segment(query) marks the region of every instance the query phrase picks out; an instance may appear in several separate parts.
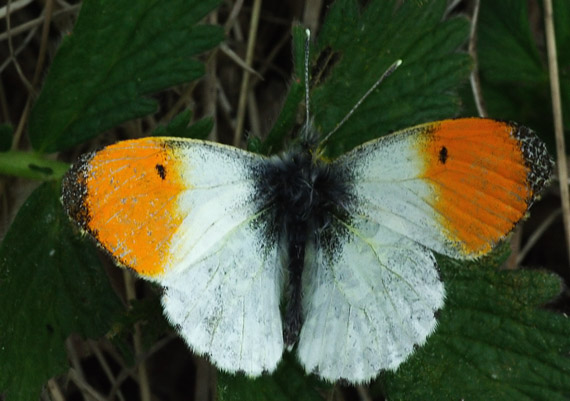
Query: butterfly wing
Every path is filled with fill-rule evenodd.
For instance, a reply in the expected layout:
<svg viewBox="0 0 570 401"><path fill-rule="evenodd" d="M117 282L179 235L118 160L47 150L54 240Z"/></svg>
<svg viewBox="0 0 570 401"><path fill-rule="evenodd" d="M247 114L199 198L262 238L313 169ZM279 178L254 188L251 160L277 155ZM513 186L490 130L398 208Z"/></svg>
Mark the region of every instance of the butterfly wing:
<svg viewBox="0 0 570 401"><path fill-rule="evenodd" d="M489 252L497 242L504 238L524 215L538 194L549 180L553 164L545 146L528 128L509 123L486 119L470 118L466 119L448 120L417 126L362 145L337 160L335 165L351 172L354 198L354 210L372 220L437 252L457 258L473 258Z"/></svg>
<svg viewBox="0 0 570 401"><path fill-rule="evenodd" d="M130 267L142 276L160 283L165 288L162 300L165 313L194 351L207 355L221 368L231 372L242 371L251 375L273 370L281 357L283 344L279 302L281 290L281 264L276 237L271 230L271 222L266 218L269 211L263 209L264 198L256 186L256 173L264 158L238 149L202 141L167 138L146 138L138 140L121 142L85 156L73 167L64 179L63 201L69 215L121 264Z"/></svg>
<svg viewBox="0 0 570 401"><path fill-rule="evenodd" d="M423 246L380 225L364 218L354 216L348 222L335 218L322 234L321 239L309 244L303 282L305 319L300 335L298 347L299 358L307 370L331 381L335 381L341 378L353 383L369 381L382 369L396 369L418 345L422 345L436 326L435 312L443 306L444 290L438 274L433 254ZM338 239L338 243L330 247L330 238Z"/></svg>
<svg viewBox="0 0 570 401"><path fill-rule="evenodd" d="M303 284L305 293L304 306L305 319L298 346L299 358L306 368L331 381L343 378L353 382L369 381L382 369L395 369L412 353L415 346L423 344L436 325L435 313L444 303L444 288L438 277L436 262L430 249L457 258L472 258L486 253L513 228L549 179L552 164L545 147L528 129L507 123L482 119L462 119L443 121L414 127L360 146L332 163L331 167L339 175L347 178L350 195L343 216L334 216L333 222L315 237L308 247Z"/></svg>

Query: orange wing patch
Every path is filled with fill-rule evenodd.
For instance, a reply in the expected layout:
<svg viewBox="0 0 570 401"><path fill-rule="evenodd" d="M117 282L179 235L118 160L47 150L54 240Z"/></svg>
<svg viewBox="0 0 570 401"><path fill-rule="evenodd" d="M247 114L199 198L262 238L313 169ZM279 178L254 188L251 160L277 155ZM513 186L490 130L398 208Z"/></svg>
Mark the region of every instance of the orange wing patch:
<svg viewBox="0 0 570 401"><path fill-rule="evenodd" d="M446 120L421 126L424 138L420 145L420 154L424 157L425 165L422 177L430 182L435 190L435 197L432 204L450 241L457 243L465 256L478 256L490 251L495 244L507 234L524 215L537 194L548 181L552 163L545 148L529 129L514 124L486 119L469 118L469 119Z"/></svg>
<svg viewBox="0 0 570 401"><path fill-rule="evenodd" d="M175 156L175 149L164 140L159 138L146 138L138 140L121 142L85 156L70 170L64 179L63 201L69 215L81 224L118 262L131 268L144 276L156 276L163 272L168 262L170 240L182 222L182 218L177 209L178 195L186 188L180 174L180 162Z"/></svg>

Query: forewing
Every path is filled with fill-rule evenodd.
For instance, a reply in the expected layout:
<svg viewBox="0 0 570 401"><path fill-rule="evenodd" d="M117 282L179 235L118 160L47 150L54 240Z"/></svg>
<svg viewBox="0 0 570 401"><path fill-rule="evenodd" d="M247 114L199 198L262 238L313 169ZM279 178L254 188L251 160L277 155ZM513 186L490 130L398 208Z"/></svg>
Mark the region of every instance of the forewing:
<svg viewBox="0 0 570 401"><path fill-rule="evenodd" d="M523 216L549 179L553 163L543 143L527 128L510 123L484 119L470 118L436 122L417 126L362 145L334 162L334 166L351 175L350 184L354 202L350 205L352 212L359 213L391 230L441 253L458 258L473 258L486 253L509 232Z"/></svg>
<svg viewBox="0 0 570 401"><path fill-rule="evenodd" d="M396 369L413 351L415 346L422 345L436 326L435 312L444 304L444 288L439 278L435 260L432 253L423 246L376 223L354 215L347 223L335 217L331 224L308 247L303 281L305 318L298 345L299 358L307 370L331 381L342 379L355 383L370 381L383 369Z"/></svg>
<svg viewBox="0 0 570 401"><path fill-rule="evenodd" d="M256 186L255 178L264 162L262 157L234 148L202 141L167 138L147 138L139 140L120 142L83 157L64 178L63 201L68 213L106 249L117 262L133 269L143 277L156 281L165 287L163 303L166 314L193 350L201 354L206 354L222 369L255 375L264 370L272 371L281 357L283 345L279 300L281 291L281 259L278 253L277 238L267 217L271 212L263 209L266 201Z"/></svg>

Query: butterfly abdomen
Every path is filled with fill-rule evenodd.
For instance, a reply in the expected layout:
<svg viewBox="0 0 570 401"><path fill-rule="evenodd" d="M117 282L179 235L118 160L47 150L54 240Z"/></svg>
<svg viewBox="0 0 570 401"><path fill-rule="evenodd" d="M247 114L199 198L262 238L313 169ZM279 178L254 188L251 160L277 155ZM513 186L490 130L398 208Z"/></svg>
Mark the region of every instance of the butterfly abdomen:
<svg viewBox="0 0 570 401"><path fill-rule="evenodd" d="M316 236L329 225L333 214L341 213L348 196L348 186L342 177L333 173L329 164L313 159L309 152L297 149L279 156L269 159L259 187L260 194L266 194L267 202L266 207L273 209L275 227L280 237L287 245L288 260L287 267L288 276L285 317L284 322L284 335L285 343L290 346L296 342L303 322L301 302L302 293L301 286L305 260L305 250L307 241Z"/></svg>

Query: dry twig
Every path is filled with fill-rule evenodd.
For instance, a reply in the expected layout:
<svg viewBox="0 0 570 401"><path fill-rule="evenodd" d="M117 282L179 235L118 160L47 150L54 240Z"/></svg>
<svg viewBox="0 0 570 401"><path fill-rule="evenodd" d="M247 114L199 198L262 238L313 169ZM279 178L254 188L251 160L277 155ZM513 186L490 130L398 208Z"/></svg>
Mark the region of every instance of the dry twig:
<svg viewBox="0 0 570 401"><path fill-rule="evenodd" d="M547 50L551 91L553 114L556 144L558 173L559 177L563 219L566 238L566 246L568 254L568 260L570 264L570 198L568 182L568 174L563 127L561 98L556 46L556 41L554 28L552 0L544 0L544 12Z"/></svg>

